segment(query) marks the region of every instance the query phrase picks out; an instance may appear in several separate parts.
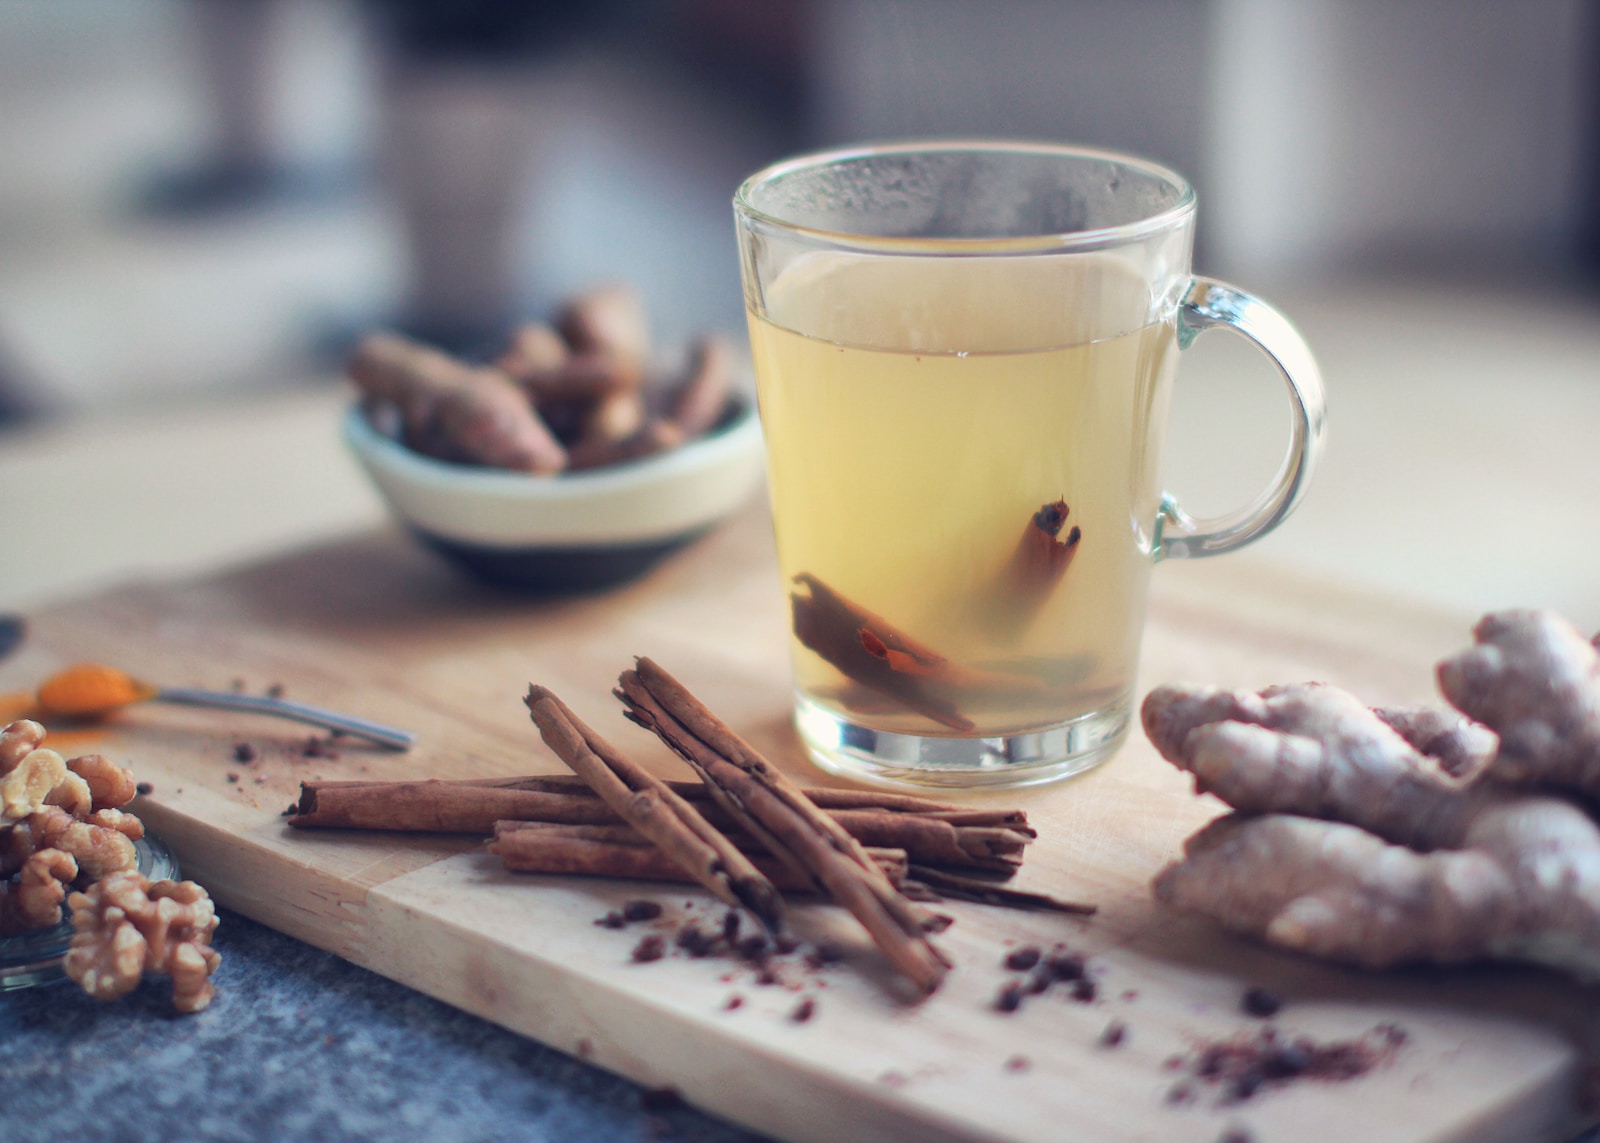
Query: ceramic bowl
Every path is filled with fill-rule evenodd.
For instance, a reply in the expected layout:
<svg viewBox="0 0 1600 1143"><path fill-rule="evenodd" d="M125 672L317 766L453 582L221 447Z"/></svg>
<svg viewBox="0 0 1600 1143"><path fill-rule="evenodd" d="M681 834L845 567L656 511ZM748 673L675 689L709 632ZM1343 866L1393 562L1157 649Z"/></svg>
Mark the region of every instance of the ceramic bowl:
<svg viewBox="0 0 1600 1143"><path fill-rule="evenodd" d="M415 452L375 427L360 405L348 410L342 436L397 517L424 543L484 580L525 589L558 592L591 590L618 584L640 575L668 555L696 539L747 502L762 482L764 464L760 426L752 401L742 395L732 399L721 423L707 434L677 448L627 463L573 473L537 475L442 462Z"/></svg>

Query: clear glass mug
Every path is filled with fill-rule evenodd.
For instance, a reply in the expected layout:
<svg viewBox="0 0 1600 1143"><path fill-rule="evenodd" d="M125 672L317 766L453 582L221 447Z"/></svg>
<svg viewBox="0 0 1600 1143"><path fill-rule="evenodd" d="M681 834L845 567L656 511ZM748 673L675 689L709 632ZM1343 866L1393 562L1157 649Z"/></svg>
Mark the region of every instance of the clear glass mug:
<svg viewBox="0 0 1600 1143"><path fill-rule="evenodd" d="M1249 543L1278 525L1300 501L1320 449L1325 414L1319 370L1303 340L1280 314L1248 294L1190 273L1196 195L1178 174L1133 157L1050 144L956 141L869 147L804 156L764 169L741 184L734 200L778 554L792 609L796 724L810 754L823 769L859 779L957 787L1031 784L1075 774L1109 757L1129 729L1150 569L1163 558L1214 556ZM1295 415L1287 456L1269 488L1245 509L1219 519L1191 519L1159 485L1166 421L1179 351L1212 325L1243 333L1273 358L1288 385Z"/></svg>

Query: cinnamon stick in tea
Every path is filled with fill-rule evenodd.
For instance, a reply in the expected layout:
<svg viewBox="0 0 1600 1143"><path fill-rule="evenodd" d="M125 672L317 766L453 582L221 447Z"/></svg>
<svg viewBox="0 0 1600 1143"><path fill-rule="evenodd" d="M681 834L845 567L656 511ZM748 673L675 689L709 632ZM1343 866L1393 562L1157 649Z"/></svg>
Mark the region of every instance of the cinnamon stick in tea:
<svg viewBox="0 0 1600 1143"><path fill-rule="evenodd" d="M626 826L575 826L518 821L499 823L488 849L502 859L508 869L519 872L599 876L681 883L695 881L682 867L637 832ZM768 854L749 854L750 860L778 889L787 892L813 892L816 886ZM908 863L902 851L871 846L866 853L896 887L903 883Z"/></svg>
<svg viewBox="0 0 1600 1143"><path fill-rule="evenodd" d="M770 933L779 934L784 928L784 905L779 891L742 853L708 823L691 805L642 768L627 759L585 724L548 689L533 685L524 700L546 744L595 790L607 805L718 898L733 907L747 908Z"/></svg>
<svg viewBox="0 0 1600 1143"><path fill-rule="evenodd" d="M663 669L647 658L639 658L635 669L622 673L617 692L631 719L656 733L697 771L718 803L779 859L831 896L859 920L892 965L926 995L937 989L949 964L924 935L930 916L895 889L850 835L806 798L802 791L719 720Z"/></svg>
<svg viewBox="0 0 1600 1143"><path fill-rule="evenodd" d="M1070 509L1064 498L1043 505L1029 518L1010 558L989 595L995 624L1013 632L1027 624L1049 598L1071 564L1082 539L1082 529L1076 525L1067 528Z"/></svg>
<svg viewBox="0 0 1600 1143"><path fill-rule="evenodd" d="M950 698L931 693L925 681L948 668L947 658L904 633L883 618L847 600L814 576L803 572L793 580L805 590L791 593L793 631L799 642L822 658L848 678L894 697L906 707L958 732L972 732L976 725L960 713Z"/></svg>
<svg viewBox="0 0 1600 1143"><path fill-rule="evenodd" d="M961 734L974 732L977 726L959 710L957 699L987 694L1004 695L1044 691L1048 684L1032 675L972 667L957 663L846 597L807 572L793 578L805 591L791 593L793 629L798 640L846 677Z"/></svg>

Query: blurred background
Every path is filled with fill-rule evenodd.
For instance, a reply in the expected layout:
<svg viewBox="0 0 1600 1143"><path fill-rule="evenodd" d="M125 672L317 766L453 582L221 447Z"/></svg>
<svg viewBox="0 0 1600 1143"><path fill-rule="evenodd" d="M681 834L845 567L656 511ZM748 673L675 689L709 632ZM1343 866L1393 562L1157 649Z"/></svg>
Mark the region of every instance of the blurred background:
<svg viewBox="0 0 1600 1143"><path fill-rule="evenodd" d="M1600 0L591 0L583 4L465 0L0 0L0 498L22 522L36 464L72 426L104 425L95 447L144 463L163 447L224 448L178 433L188 410L244 400L267 419L284 392L335 388L339 353L357 331L384 324L467 349L582 286L620 277L640 286L662 341L743 324L729 197L742 175L796 150L888 137L977 134L1076 141L1148 155L1191 175L1201 195L1197 271L1234 280L1280 304L1306 333L1327 371L1334 420L1327 467L1304 511L1262 550L1309 569L1467 607L1546 602L1600 627L1600 543L1581 511L1597 480L1589 443L1600 408ZM1272 370L1241 347L1210 337L1187 357L1172 451L1173 481L1200 511L1226 508L1264 481L1280 453L1284 411ZM314 534L301 495L316 487L322 533L374 516L368 493L314 458L289 492L259 508L297 536ZM165 568L197 542L176 528L165 543L128 539L116 571ZM88 582L11 566L0 596L35 598ZM160 486L180 503L222 491ZM68 536L58 505L43 526Z"/></svg>

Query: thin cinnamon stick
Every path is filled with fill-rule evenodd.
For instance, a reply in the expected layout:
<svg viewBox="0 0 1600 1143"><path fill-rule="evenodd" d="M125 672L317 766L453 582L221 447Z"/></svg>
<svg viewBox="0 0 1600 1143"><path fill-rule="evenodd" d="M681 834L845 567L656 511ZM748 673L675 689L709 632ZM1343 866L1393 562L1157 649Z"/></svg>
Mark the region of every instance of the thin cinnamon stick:
<svg viewBox="0 0 1600 1143"><path fill-rule="evenodd" d="M574 826L519 821L500 823L488 850L501 857L508 869L520 872L586 875L682 883L695 881L682 867L629 826ZM768 854L749 854L750 860L778 889L788 892L814 892L816 887ZM903 851L874 847L866 852L893 885L903 884L908 862Z"/></svg>
<svg viewBox="0 0 1600 1143"><path fill-rule="evenodd" d="M865 855L860 845L839 825L820 811L798 788L716 718L679 683L650 659L638 658L635 669L622 673L617 693L633 720L656 733L697 771L715 799L784 863L804 874L857 917L890 962L926 995L937 989L949 964L923 932L929 916L899 893Z"/></svg>
<svg viewBox="0 0 1600 1143"><path fill-rule="evenodd" d="M303 782L297 812L287 820L294 828L337 828L431 832L491 833L496 820L521 819L579 824L613 822L620 818L600 797L532 789L428 780L412 782L376 783Z"/></svg>
<svg viewBox="0 0 1600 1143"><path fill-rule="evenodd" d="M904 849L913 860L923 864L952 865L1005 873L1013 872L1022 862L1024 849L1030 839L1010 829L982 827L961 827L938 819L855 810L828 812L829 817L862 845Z"/></svg>
<svg viewBox="0 0 1600 1143"><path fill-rule="evenodd" d="M780 933L785 925L782 895L760 871L688 803L653 776L623 756L585 724L547 688L531 686L525 701L545 743L597 792L607 805L658 847L698 882L730 906L747 908L769 932Z"/></svg>
<svg viewBox="0 0 1600 1143"><path fill-rule="evenodd" d="M591 787L575 774L473 779L430 779L410 781L330 780L302 781L299 804L287 823L298 828L349 828L411 831L490 833L494 821L515 819L578 823L614 820ZM969 808L901 794L824 787L803 789L807 797L824 811L849 810L927 818L963 827L1003 827L1028 839L1037 835L1027 824L1026 811L1007 808L985 809ZM701 781L662 780L669 789L703 809L710 797Z"/></svg>
<svg viewBox="0 0 1600 1143"><path fill-rule="evenodd" d="M303 783L298 813L287 820L294 828L350 828L426 832L492 833L499 821L518 820L576 825L608 825L624 820L588 787L555 791L433 781L386 783ZM1034 832L1024 827L994 827L986 823L997 815L984 811L973 812L982 824L965 825L966 811L939 811L935 814L899 813L873 807L826 811L864 845L903 849L917 862L1009 873L1018 867ZM737 822L708 799L701 783L679 783L712 827L726 832Z"/></svg>
<svg viewBox="0 0 1600 1143"><path fill-rule="evenodd" d="M981 810L915 796L882 791L829 787L803 787L806 796L821 808L851 809L858 808L925 814L961 814L976 815L967 824L1027 826L1026 812L1019 809ZM482 787L559 792L573 792L594 797L593 789L575 774L562 773L489 778L449 779L427 779L442 786ZM321 790L388 786L392 783L363 779L359 780L318 780L301 784ZM709 798L704 784L698 781L663 779L664 785L692 801Z"/></svg>
<svg viewBox="0 0 1600 1143"><path fill-rule="evenodd" d="M1098 909L1096 905L1065 900L1045 894L1015 889L971 877L966 877L943 870L913 864L909 870L908 888L918 885L927 887L942 896L1010 908L1059 912L1083 916L1094 915Z"/></svg>

